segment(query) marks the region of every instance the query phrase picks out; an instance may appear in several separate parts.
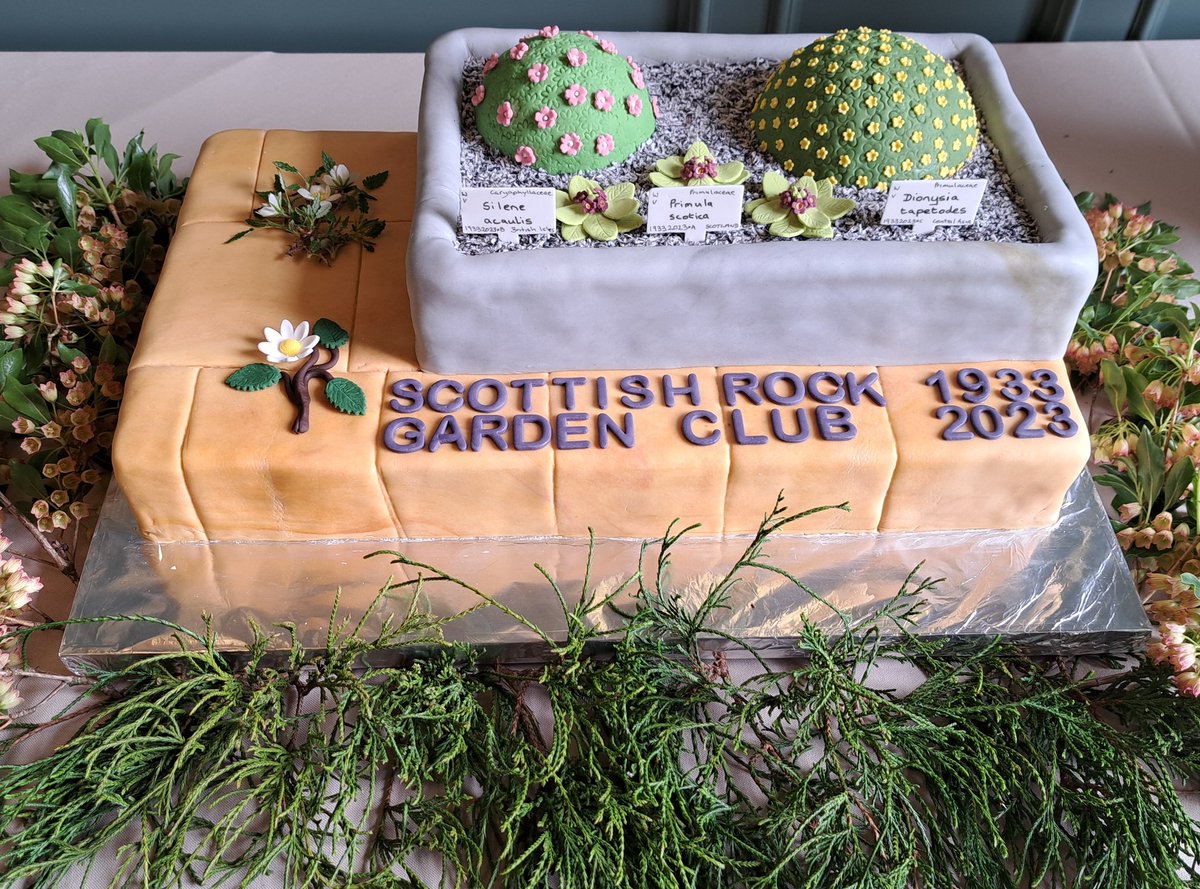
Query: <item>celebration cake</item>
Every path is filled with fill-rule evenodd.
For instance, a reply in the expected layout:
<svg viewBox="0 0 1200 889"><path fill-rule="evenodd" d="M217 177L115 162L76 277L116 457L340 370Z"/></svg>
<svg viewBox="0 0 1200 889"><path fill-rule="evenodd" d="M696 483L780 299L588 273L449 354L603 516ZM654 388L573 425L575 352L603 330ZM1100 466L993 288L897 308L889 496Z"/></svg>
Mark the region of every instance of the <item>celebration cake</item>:
<svg viewBox="0 0 1200 889"><path fill-rule="evenodd" d="M687 96L657 96L642 68L692 60L782 59L760 94L746 96L748 138L772 126L771 103L808 105L788 72L827 52L816 36L569 35L545 28L534 35L475 29L446 35L428 53L418 138L413 134L233 130L211 137L203 148L131 370L114 449L115 471L144 536L153 542L514 537L653 537L678 517L711 537L752 533L781 489L794 506L850 504L810 517L805 533L1021 528L1050 524L1088 457L1088 438L1060 356L1097 267L1091 236L1013 96L990 44L967 35L871 36L862 75L878 75L881 47L897 48L892 80L909 69L899 59L943 55L965 72L928 74L955 101L964 145L979 110L1041 237L1036 243L811 240L786 236L790 224L831 236L842 206L823 170L796 169L793 153L821 124L765 161L781 171L747 181L747 221L785 234L750 243L626 245L650 178L744 182L752 163L718 163L685 143L627 190L605 177L604 161L635 163L653 144L653 120ZM391 169L372 212L388 224L373 251L347 246L330 266L296 260L278 232L229 243L272 186L276 160L314 169L327 154L357 172ZM471 254L458 236L466 107L497 126L478 128L486 150L544 187L567 187L555 210L564 232L558 246ZM868 159L866 144L846 175L872 188L907 175L951 175L959 157L907 171ZM901 122L906 151L920 128ZM874 117L858 121L866 142ZM592 238L599 250L567 242Z"/></svg>

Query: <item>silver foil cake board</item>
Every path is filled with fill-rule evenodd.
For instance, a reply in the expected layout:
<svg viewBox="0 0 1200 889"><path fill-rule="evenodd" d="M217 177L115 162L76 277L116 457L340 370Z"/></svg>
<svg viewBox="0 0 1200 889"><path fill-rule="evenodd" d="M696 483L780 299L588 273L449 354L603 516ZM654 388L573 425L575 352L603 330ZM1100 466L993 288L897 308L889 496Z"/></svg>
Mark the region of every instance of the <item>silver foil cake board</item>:
<svg viewBox="0 0 1200 889"><path fill-rule="evenodd" d="M132 614L157 620L75 623L66 629L60 655L71 670L116 666L136 658L178 650L177 633L157 621L174 623L202 633L209 615L223 650L242 651L254 625L269 631L291 623L307 649L323 648L335 600L341 617L356 621L375 604L381 586L429 574L370 553L392 549L475 586L557 638L565 637L563 612L542 570L554 578L569 600L579 595L586 571L596 591L614 590L643 563L647 574L654 575L660 547L634 540L597 538L589 560L588 541L557 538L254 543L234 542L151 544L141 539L124 495L113 485L105 501L71 613L74 620ZM910 573L943 580L921 596L926 604L915 633L980 645L1000 636L1027 653L1078 654L1128 651L1142 646L1151 631L1105 511L1090 477L1084 472L1069 491L1057 524L1033 530L879 534L776 535L766 543L763 560L786 571L820 597L766 569L745 570L731 590L729 609L716 613L716 627L767 656L788 656L807 621L834 633L845 627L835 608L855 619L869 617L893 599ZM736 562L750 540L684 537L673 547L665 584L673 594L696 601ZM446 639L481 645L496 660L538 660L548 652L537 635L498 609L487 606L445 626ZM447 617L479 605L478 596L444 581L425 582L420 607ZM411 605L411 587L383 601L363 625L368 634L388 615L402 616ZM596 620L615 627L620 616L606 609ZM277 630L278 648L288 645L287 634ZM714 636L713 648L728 646Z"/></svg>

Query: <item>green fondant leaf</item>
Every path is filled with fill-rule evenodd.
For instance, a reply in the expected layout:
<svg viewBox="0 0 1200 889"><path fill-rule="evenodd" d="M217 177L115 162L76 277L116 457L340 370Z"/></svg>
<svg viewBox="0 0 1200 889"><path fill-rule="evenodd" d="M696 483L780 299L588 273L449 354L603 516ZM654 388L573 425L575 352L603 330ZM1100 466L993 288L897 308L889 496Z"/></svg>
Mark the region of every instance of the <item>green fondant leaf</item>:
<svg viewBox="0 0 1200 889"><path fill-rule="evenodd" d="M830 179L823 179L815 183L815 192L819 200L823 200L832 198L832 191L833 187Z"/></svg>
<svg viewBox="0 0 1200 889"><path fill-rule="evenodd" d="M640 215L635 213L616 221L618 232L625 233L641 227L645 222L644 218Z"/></svg>
<svg viewBox="0 0 1200 889"><path fill-rule="evenodd" d="M319 337L320 344L327 349L341 348L349 341L349 333L335 322L327 318L320 318L313 327L313 333Z"/></svg>
<svg viewBox="0 0 1200 889"><path fill-rule="evenodd" d="M789 214L786 218L771 225L768 230L771 235L778 237L783 237L788 238L797 237L805 231L804 227L795 221L793 217Z"/></svg>
<svg viewBox="0 0 1200 889"><path fill-rule="evenodd" d="M583 240L586 238L581 225L568 225L564 224L561 233L564 240L570 242L575 242Z"/></svg>
<svg viewBox="0 0 1200 889"><path fill-rule="evenodd" d="M799 220L805 228L822 229L829 227L831 223L830 218L818 207L811 207L799 216Z"/></svg>
<svg viewBox="0 0 1200 889"><path fill-rule="evenodd" d="M349 380L336 378L329 381L325 387L326 398L335 409L343 413L360 417L366 413L366 399L363 390L355 383Z"/></svg>
<svg viewBox="0 0 1200 889"><path fill-rule="evenodd" d="M704 159L712 156L711 152L702 141L695 141L689 147L685 153L684 157L684 161L690 160L698 158Z"/></svg>
<svg viewBox="0 0 1200 889"><path fill-rule="evenodd" d="M682 185L682 182L665 174L656 171L652 171L647 175L652 184L658 187L678 187Z"/></svg>
<svg viewBox="0 0 1200 889"><path fill-rule="evenodd" d="M615 239L618 233L617 225L614 221L602 215L589 215L582 224L583 231L593 239L599 241L610 241Z"/></svg>
<svg viewBox="0 0 1200 889"><path fill-rule="evenodd" d="M672 179L679 179L682 173L683 163L683 159L679 156L671 156L657 161L655 165L658 172Z"/></svg>
<svg viewBox="0 0 1200 889"><path fill-rule="evenodd" d="M750 204L757 204L750 211L751 220L759 224L770 224L782 221L789 215L788 211L779 205L777 201L763 199Z"/></svg>
<svg viewBox="0 0 1200 889"><path fill-rule="evenodd" d="M606 196L610 202L627 198L633 198L635 191L634 183L630 182L623 182L608 186L605 190Z"/></svg>
<svg viewBox="0 0 1200 889"><path fill-rule="evenodd" d="M629 215L637 212L639 208L639 202L632 198L622 198L622 199L611 201L608 208L603 214L609 218L615 220L619 220Z"/></svg>
<svg viewBox="0 0 1200 889"><path fill-rule="evenodd" d="M786 178L775 172L771 171L764 174L763 181L763 191L766 198L775 198L789 188L789 184Z"/></svg>
<svg viewBox="0 0 1200 889"><path fill-rule="evenodd" d="M263 363L253 363L240 368L225 379L225 384L237 390L251 392L267 389L277 384L282 377L281 370L271 365Z"/></svg>
<svg viewBox="0 0 1200 889"><path fill-rule="evenodd" d="M556 188L554 192L555 198L555 204L556 208L565 206L571 202L570 195L563 191Z"/></svg>
<svg viewBox="0 0 1200 889"><path fill-rule="evenodd" d="M556 216L557 220L565 224L572 225L580 225L588 215L579 204L570 203L556 209Z"/></svg>
<svg viewBox="0 0 1200 889"><path fill-rule="evenodd" d="M598 184L594 181L578 175L571 176L568 186L568 194L572 196L577 195L582 192L596 192L599 188Z"/></svg>
<svg viewBox="0 0 1200 889"><path fill-rule="evenodd" d="M385 184L389 176L389 172L385 170L365 177L362 183L364 189L368 191L372 191L380 187Z"/></svg>
<svg viewBox="0 0 1200 889"><path fill-rule="evenodd" d="M731 162L719 165L717 169L717 182L724 185L735 185L740 184L749 178L749 174L745 171L744 164L738 161Z"/></svg>
<svg viewBox="0 0 1200 889"><path fill-rule="evenodd" d="M834 235L832 226L827 226L823 228L807 228L802 233L804 237L809 238L831 239Z"/></svg>
<svg viewBox="0 0 1200 889"><path fill-rule="evenodd" d="M831 198L827 201L820 204L821 208L831 220L841 218L854 209L855 203L853 200L841 198Z"/></svg>

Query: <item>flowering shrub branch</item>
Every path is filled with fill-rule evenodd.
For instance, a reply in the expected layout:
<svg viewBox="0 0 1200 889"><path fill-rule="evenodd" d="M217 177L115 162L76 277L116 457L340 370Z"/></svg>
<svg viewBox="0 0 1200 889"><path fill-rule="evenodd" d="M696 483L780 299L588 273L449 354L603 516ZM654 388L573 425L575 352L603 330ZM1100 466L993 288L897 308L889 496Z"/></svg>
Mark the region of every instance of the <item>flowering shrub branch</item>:
<svg viewBox="0 0 1200 889"><path fill-rule="evenodd" d="M274 178L272 191L256 192L262 203L246 221L251 227L232 236L227 243L237 241L258 229L275 229L289 234L293 239L287 251L288 256L308 256L329 265L345 244L357 243L369 252L373 252L375 241L385 228L385 222L368 216L370 203L376 199L371 193L387 182L388 172L384 171L365 177L360 186L345 165L336 163L328 154L323 153L321 166L311 175L303 177L295 166L281 161L273 162L277 172ZM286 182L283 173L301 178L299 182Z"/></svg>
<svg viewBox="0 0 1200 889"><path fill-rule="evenodd" d="M1200 520L1200 488L1197 484L1200 456L1200 317L1190 301L1200 294L1200 283L1193 278L1191 268L1170 247L1178 240L1173 227L1153 218L1148 204L1133 208L1121 205L1114 197L1083 194L1077 198L1096 240L1101 273L1080 317L1066 356L1080 386L1102 387L1113 416L1092 430L1093 458L1102 468L1095 481L1112 490L1117 539L1130 558L1134 578L1159 629L1159 638L1147 652L1155 662L1171 664L1179 691L1200 697L1200 673L1194 668L1200 627L1198 524Z"/></svg>
<svg viewBox="0 0 1200 889"><path fill-rule="evenodd" d="M10 256L0 267L4 303L0 318L0 438L7 458L0 468L7 493L0 495L0 510L20 520L66 578L76 582L74 538L64 533L89 514L92 501L111 467L110 449L130 355L174 228L185 186L170 170L175 156L145 147L140 133L119 152L113 144L109 127L95 118L80 132L58 130L35 141L51 161L45 172L31 175L10 170L11 195L0 197L0 250ZM12 626L40 582L25 574L18 559L0 560L0 624ZM0 683L0 714L12 709L15 692ZM0 552L8 548L7 538L0 538Z"/></svg>

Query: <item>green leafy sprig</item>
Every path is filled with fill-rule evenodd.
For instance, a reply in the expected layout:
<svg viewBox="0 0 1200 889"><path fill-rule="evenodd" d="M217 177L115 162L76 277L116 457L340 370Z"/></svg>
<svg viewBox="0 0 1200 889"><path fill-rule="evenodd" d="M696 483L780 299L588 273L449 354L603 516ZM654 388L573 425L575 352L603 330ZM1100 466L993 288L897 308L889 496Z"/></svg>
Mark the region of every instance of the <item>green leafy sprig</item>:
<svg viewBox="0 0 1200 889"><path fill-rule="evenodd" d="M250 228L236 233L226 243L237 241L258 229L271 229L285 232L292 238L286 255L314 258L325 264L332 263L341 248L350 243L357 243L366 251L373 252L376 240L385 228L386 222L369 216L370 203L376 200L372 193L387 182L388 172L384 171L367 176L358 185L348 169L323 152L321 166L311 175L303 176L296 167L281 161L273 162L276 170L271 191L255 192L262 204L246 221ZM299 181L287 182L282 174L299 177Z"/></svg>
<svg viewBox="0 0 1200 889"><path fill-rule="evenodd" d="M429 874L438 886L676 889L708 887L855 889L1048 886L1181 887L1200 877L1200 830L1180 805L1173 783L1200 775L1200 701L1177 694L1164 669L1146 664L1096 674L1081 663L1027 659L997 643L970 651L912 635L912 622L931 583L911 575L892 604L866 619L841 615L842 631L831 636L808 624L791 663L758 659L751 645L718 630L731 590L763 572L805 588L763 555L771 535L800 517L775 510L729 573L687 596L668 581L677 531L644 550L639 572L619 583L586 572L579 590L566 590L547 576L547 592L562 605L565 632L556 635L434 567L395 555L417 579L389 585L383 599L359 621L335 612L325 647L307 653L292 627L282 627L282 650L260 630L245 652L223 652L211 628L199 635L175 626L182 650L97 674L77 706L73 732L47 758L27 763L22 750L41 729L20 725L0 746L0 827L6 838L0 885L56 885L70 868L105 858L118 864L114 885L174 886L186 878L208 885L273 873L286 885L418 886ZM447 645L419 604L448 584L471 591L542 637L552 654L544 666L484 662L478 648ZM897 661L920 673L915 690L894 692L877 674ZM396 621L381 619L379 608L399 610Z"/></svg>

